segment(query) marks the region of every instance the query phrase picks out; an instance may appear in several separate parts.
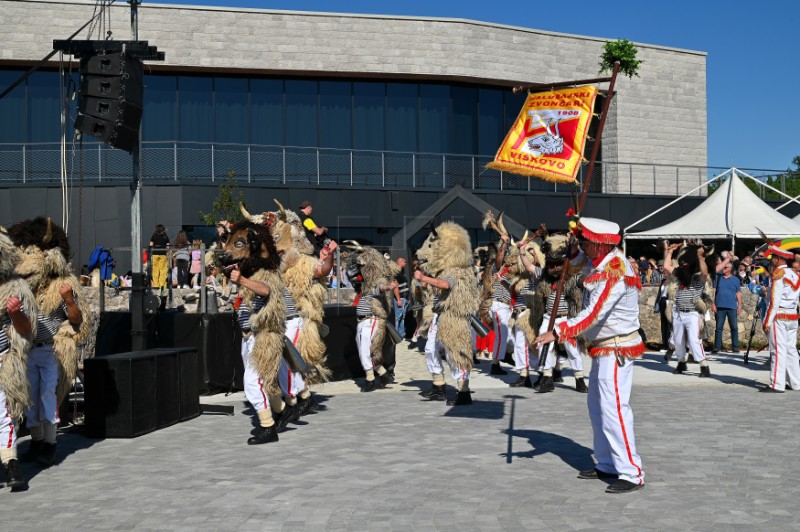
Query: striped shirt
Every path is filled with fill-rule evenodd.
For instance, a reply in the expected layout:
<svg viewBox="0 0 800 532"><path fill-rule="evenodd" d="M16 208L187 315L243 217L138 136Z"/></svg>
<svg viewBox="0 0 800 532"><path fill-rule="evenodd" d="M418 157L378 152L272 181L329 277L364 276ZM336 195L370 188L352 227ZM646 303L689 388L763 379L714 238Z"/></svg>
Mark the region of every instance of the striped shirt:
<svg viewBox="0 0 800 532"><path fill-rule="evenodd" d="M286 318L287 320L295 318L299 315L296 305L296 303L288 288L284 288L284 297L286 309Z"/></svg>
<svg viewBox="0 0 800 532"><path fill-rule="evenodd" d="M250 322L251 315L257 313L266 305L269 296L264 296L256 295L252 300L249 306L246 301L242 300L242 302L237 313L238 321L240 327L244 332L248 332L252 330L252 325Z"/></svg>
<svg viewBox="0 0 800 532"><path fill-rule="evenodd" d="M696 311L695 305L694 301L700 298L705 286L705 282L701 281L698 276L689 287L679 287L676 294L675 303L677 309L682 312Z"/></svg>
<svg viewBox="0 0 800 532"><path fill-rule="evenodd" d="M7 313L0 322L0 354L5 353L10 347L10 343L9 338L7 332L7 327L12 326L11 318Z"/></svg>
<svg viewBox="0 0 800 532"><path fill-rule="evenodd" d="M395 280L399 283L397 288L401 298L408 298L409 289L407 279L404 273L402 271L396 275Z"/></svg>
<svg viewBox="0 0 800 532"><path fill-rule="evenodd" d="M52 312L48 316L41 313L37 313L37 333L35 339L35 343L51 343L60 326L68 319L67 314L67 307L66 302L62 301L60 305ZM76 300L78 296L73 296Z"/></svg>
<svg viewBox="0 0 800 532"><path fill-rule="evenodd" d="M372 301L375 297L379 296L381 292L379 288L376 287L374 291L370 293L361 293L357 303L356 312L359 317L367 317L373 315L372 307L371 305Z"/></svg>
<svg viewBox="0 0 800 532"><path fill-rule="evenodd" d="M440 313L441 311L438 307L440 300L444 294L445 290L439 289L435 290L433 299L432 304L433 309L436 314ZM441 279L447 282L449 286L446 290L451 290L455 282L454 278L451 276L449 276Z"/></svg>
<svg viewBox="0 0 800 532"><path fill-rule="evenodd" d="M509 281L503 272L500 277L499 281L494 278L494 274L499 272L493 267L492 271L493 275L492 292L492 298L493 300L508 304L511 300L511 295L507 286Z"/></svg>
<svg viewBox="0 0 800 532"><path fill-rule="evenodd" d="M551 286L552 290L547 300L546 307L546 312L552 316L553 308L555 303L555 299L557 288L557 284L555 283ZM569 310L569 306L564 293L562 293L559 303L557 316L566 316Z"/></svg>
<svg viewBox="0 0 800 532"><path fill-rule="evenodd" d="M525 294L530 294L535 292L537 284L536 277L534 276L528 280L528 281L520 290L515 296L514 309L517 310L522 310L526 308Z"/></svg>

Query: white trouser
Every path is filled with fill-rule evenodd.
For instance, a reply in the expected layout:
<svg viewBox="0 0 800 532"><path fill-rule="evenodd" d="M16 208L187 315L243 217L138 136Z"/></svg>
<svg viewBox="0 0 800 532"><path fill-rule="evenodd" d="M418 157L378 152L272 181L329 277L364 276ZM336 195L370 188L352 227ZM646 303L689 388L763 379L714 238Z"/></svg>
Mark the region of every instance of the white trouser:
<svg viewBox="0 0 800 532"><path fill-rule="evenodd" d="M443 348L442 344L437 340L438 326L438 320L439 316L435 314L430 325L427 339L425 347L425 357L428 370L432 375L443 375L443 368L439 354ZM469 371L454 364L449 351L445 349L446 358L451 370L451 376L457 383L461 378L468 382L469 376Z"/></svg>
<svg viewBox="0 0 800 532"><path fill-rule="evenodd" d="M7 398L4 390L0 387L0 449L12 449L16 443L16 429L13 418L11 416L8 409ZM0 369L2 366L2 359L0 359Z"/></svg>
<svg viewBox="0 0 800 532"><path fill-rule="evenodd" d="M493 349L493 360L497 361L505 358L507 346L509 330L508 326L511 315L511 309L508 304L497 301L493 301L490 310L492 318L495 337Z"/></svg>
<svg viewBox="0 0 800 532"><path fill-rule="evenodd" d="M617 357L611 355L594 357L591 369L587 401L589 414L593 428L594 454L597 461L597 469L604 472L618 474L620 479L639 484L643 484L644 476L641 460L636 451L634 431L634 417L629 402L632 384L633 370L633 360L627 357L622 368L617 364Z"/></svg>
<svg viewBox="0 0 800 532"><path fill-rule="evenodd" d="M279 384L284 395L291 398L297 396L305 387L305 383L302 374L293 372L289 368L285 360L282 359L278 377ZM303 324L303 320L300 316L286 321L286 330L285 334L292 342L296 346L300 336Z"/></svg>
<svg viewBox="0 0 800 532"><path fill-rule="evenodd" d="M787 373L789 378L789 383L794 390L800 390L800 362L796 345L798 324L796 320L779 320L775 319L772 323L768 332L769 346L771 359L770 378L770 386L774 389L781 391L785 390Z"/></svg>
<svg viewBox="0 0 800 532"><path fill-rule="evenodd" d="M243 378L244 392L247 399L256 411L256 412L270 408L266 393L264 387L265 384L251 364L250 365L249 356L253 348L255 340L255 335L251 334L248 338L242 338L242 357L245 369Z"/></svg>
<svg viewBox="0 0 800 532"><path fill-rule="evenodd" d="M675 347L675 357L680 362L686 362L687 347L696 361L700 362L706 359L701 339L704 328L703 315L696 311L684 312L675 309L673 312L673 339Z"/></svg>
<svg viewBox="0 0 800 532"><path fill-rule="evenodd" d="M367 371L374 369L371 355L371 344L377 324L377 318L373 317L358 322L356 336L356 340L359 358L363 369Z"/></svg>
<svg viewBox="0 0 800 532"><path fill-rule="evenodd" d="M527 339L523 330L519 326L515 325L513 329L514 341L514 352L515 370L522 370L530 368L529 351L529 347Z"/></svg>
<svg viewBox="0 0 800 532"><path fill-rule="evenodd" d="M59 375L58 365L52 343L32 348L28 354L27 367L27 376L31 386L30 391L31 406L26 412L26 427L34 427L46 422L57 425L59 421L56 391Z"/></svg>
<svg viewBox="0 0 800 532"><path fill-rule="evenodd" d="M569 342L560 343L564 347L571 366L574 372L583 371L583 362L581 353L579 347ZM552 370L556 365L557 358L562 358L557 356L557 350L555 345L551 345L549 349L544 368L546 370ZM548 331L550 317L550 313L545 313L539 331L540 335ZM565 322L567 318L557 318L557 323L561 323Z"/></svg>

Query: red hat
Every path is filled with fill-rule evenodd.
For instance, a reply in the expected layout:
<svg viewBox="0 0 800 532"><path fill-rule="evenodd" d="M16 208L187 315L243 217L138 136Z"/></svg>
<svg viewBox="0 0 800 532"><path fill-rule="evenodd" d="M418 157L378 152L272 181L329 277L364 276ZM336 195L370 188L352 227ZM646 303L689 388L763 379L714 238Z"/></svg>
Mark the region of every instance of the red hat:
<svg viewBox="0 0 800 532"><path fill-rule="evenodd" d="M787 259L793 259L794 255L791 251L785 250L781 248L776 244L771 244L768 248L767 253L771 255L775 255L782 258Z"/></svg>
<svg viewBox="0 0 800 532"><path fill-rule="evenodd" d="M578 226L581 237L592 242L618 245L621 239L619 232L620 228L618 224L606 220L595 218L582 217L579 221Z"/></svg>

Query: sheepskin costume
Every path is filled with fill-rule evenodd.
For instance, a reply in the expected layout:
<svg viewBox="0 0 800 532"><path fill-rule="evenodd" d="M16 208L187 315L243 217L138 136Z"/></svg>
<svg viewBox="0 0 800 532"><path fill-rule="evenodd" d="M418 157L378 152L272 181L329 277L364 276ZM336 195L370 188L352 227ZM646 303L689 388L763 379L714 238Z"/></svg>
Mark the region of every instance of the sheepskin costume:
<svg viewBox="0 0 800 532"><path fill-rule="evenodd" d="M286 209L276 200L279 210L265 213L259 216L251 215L242 205L239 210L252 222L265 224L269 229L281 258L280 270L287 288L295 302L299 314L304 322L296 346L304 361L317 371L304 375L308 385L328 381L332 372L326 367L326 347L320 334L324 316L324 305L328 296L326 287L314 277L314 272L319 260L312 255L314 249L305 234L300 217L294 212Z"/></svg>
<svg viewBox="0 0 800 532"><path fill-rule="evenodd" d="M68 238L63 229L48 218L39 217L17 223L9 228L9 236L18 249L20 260L15 270L28 284L35 297L39 313L46 316L50 315L60 307L63 301L59 291L63 284L69 285L75 295L75 301L83 317L79 327L75 327L66 319L53 337L53 347L59 368L59 378L56 392L57 404L61 404L68 393L77 374L79 359L78 345L86 340L90 332L89 308L86 301L81 297L82 291L79 280L72 271L69 262L71 253Z"/></svg>
<svg viewBox="0 0 800 532"><path fill-rule="evenodd" d="M6 302L10 297L15 296L21 299L24 313L31 318L33 328L31 336L21 336L11 324L4 328L10 343L9 350L0 359L0 387L6 394L8 411L12 418L19 420L30 404L30 387L26 372L27 364L27 355L32 345L36 330L36 300L28 284L15 271L20 261L20 257L5 228L0 228L0 303L0 320L6 319Z"/></svg>
<svg viewBox="0 0 800 532"><path fill-rule="evenodd" d="M437 338L449 352L453 361L467 371L471 371L473 366L473 341L469 318L478 310L479 292L474 275L472 250L469 236L464 228L452 222L443 222L431 233L417 252L417 256L423 264L424 269L434 277L441 279L451 277L456 281L452 288L440 297L438 304L440 309Z"/></svg>
<svg viewBox="0 0 800 532"><path fill-rule="evenodd" d="M237 264L241 275L253 281L265 283L270 289L270 295L262 309L250 315L250 322L255 339L253 348L250 354L250 362L263 382L269 396L279 396L281 392L278 382L278 375L284 347L284 337L286 328L285 319L284 283L279 271L280 265L280 258L269 230L265 227L251 222L242 222L233 225L223 247L222 262L226 265ZM244 286L240 286L239 292L244 302L251 307L256 294Z"/></svg>
<svg viewBox="0 0 800 532"><path fill-rule="evenodd" d="M364 246L352 241L347 241L354 252L349 257L350 262L357 265L362 278L361 293L366 294L374 292L380 285L390 283L399 271L399 267L393 262L386 259L382 253L372 247ZM371 342L370 353L374 367L383 366L382 352L387 330L386 321L390 313L392 302L391 292L387 291L373 298L371 302L371 310L377 321Z"/></svg>

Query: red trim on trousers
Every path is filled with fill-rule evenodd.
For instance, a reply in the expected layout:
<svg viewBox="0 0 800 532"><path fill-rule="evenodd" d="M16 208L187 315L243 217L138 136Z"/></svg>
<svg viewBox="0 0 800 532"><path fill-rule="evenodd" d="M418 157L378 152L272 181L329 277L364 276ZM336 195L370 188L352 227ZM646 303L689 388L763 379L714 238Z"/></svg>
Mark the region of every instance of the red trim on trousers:
<svg viewBox="0 0 800 532"><path fill-rule="evenodd" d="M259 376L258 381L259 389L262 395L263 401L264 399L265 409L269 409L270 408L268 400L266 395L264 391L264 385L262 380Z"/></svg>
<svg viewBox="0 0 800 532"><path fill-rule="evenodd" d="M494 311L494 317L493 322L496 330L495 331L496 334L495 347L493 351L493 360L499 360L499 352L500 344L502 333L500 329L501 325L497 311Z"/></svg>
<svg viewBox="0 0 800 532"><path fill-rule="evenodd" d="M13 438L15 429L13 419L10 415L10 412L8 406L8 402L6 399L6 417L9 419L10 429L8 442L6 448L11 450L13 443Z"/></svg>
<svg viewBox="0 0 800 532"><path fill-rule="evenodd" d="M777 328L773 322L772 328L774 348L775 350L774 366L773 370L772 387L774 389L776 389L778 364L778 351L777 332Z"/></svg>
<svg viewBox="0 0 800 532"><path fill-rule="evenodd" d="M614 367L614 384L616 403L619 420L629 461L637 470L639 478L641 475L641 469L633 460L625 427L623 417L621 410L621 403L618 388L618 370L619 366L615 362ZM640 483L641 485L641 478Z"/></svg>

